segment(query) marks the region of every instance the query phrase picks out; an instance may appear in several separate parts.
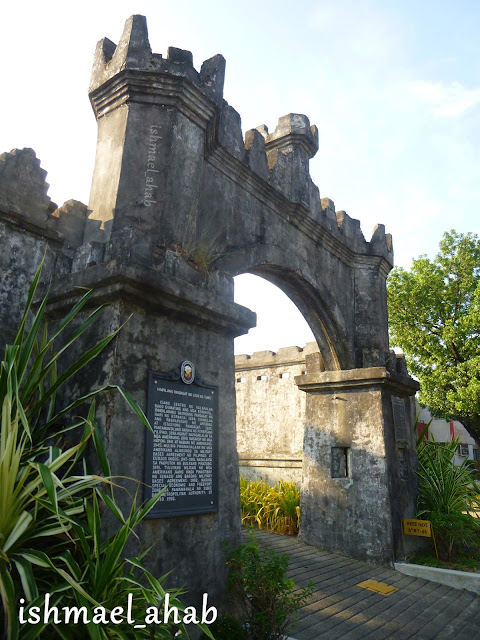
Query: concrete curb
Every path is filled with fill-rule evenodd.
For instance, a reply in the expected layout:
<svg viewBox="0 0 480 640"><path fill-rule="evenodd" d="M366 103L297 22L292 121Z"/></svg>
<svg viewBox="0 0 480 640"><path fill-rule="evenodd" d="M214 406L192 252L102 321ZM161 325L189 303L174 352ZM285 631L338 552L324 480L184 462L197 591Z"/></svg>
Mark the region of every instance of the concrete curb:
<svg viewBox="0 0 480 640"><path fill-rule="evenodd" d="M396 570L407 575L424 579L449 586L456 589L463 589L480 595L480 573L474 573L444 569L415 564L401 563L395 563L394 566Z"/></svg>

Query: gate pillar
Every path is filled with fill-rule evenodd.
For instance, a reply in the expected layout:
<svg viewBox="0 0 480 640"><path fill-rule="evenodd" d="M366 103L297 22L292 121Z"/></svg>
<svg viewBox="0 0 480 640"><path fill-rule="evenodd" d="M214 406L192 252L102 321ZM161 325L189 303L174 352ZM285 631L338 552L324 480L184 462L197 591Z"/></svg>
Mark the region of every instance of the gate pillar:
<svg viewBox="0 0 480 640"><path fill-rule="evenodd" d="M401 517L414 517L417 484L415 471L416 459L414 424L414 395L419 385L407 375L403 359L397 358L392 351L386 367L377 367L349 370L308 372L295 378L298 387L307 393L304 445L304 472L301 496L301 537L303 541L329 551L343 553L360 559L382 564L390 564L402 554L401 529Z"/></svg>

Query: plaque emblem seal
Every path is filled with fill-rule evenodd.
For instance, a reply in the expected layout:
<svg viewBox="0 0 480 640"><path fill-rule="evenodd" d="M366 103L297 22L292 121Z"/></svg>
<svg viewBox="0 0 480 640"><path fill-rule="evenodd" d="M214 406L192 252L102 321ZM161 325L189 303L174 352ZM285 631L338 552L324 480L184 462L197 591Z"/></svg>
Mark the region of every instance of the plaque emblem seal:
<svg viewBox="0 0 480 640"><path fill-rule="evenodd" d="M193 363L189 361L184 361L181 365L181 377L182 381L186 384L191 384L194 382L195 374L195 369Z"/></svg>

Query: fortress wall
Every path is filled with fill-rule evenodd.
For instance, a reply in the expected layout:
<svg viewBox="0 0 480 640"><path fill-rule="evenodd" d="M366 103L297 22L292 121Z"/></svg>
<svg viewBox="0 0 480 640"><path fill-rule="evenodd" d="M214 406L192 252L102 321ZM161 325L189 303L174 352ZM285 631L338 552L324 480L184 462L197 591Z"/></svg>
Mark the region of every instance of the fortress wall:
<svg viewBox="0 0 480 640"><path fill-rule="evenodd" d="M279 480L292 480L298 483L302 482L303 454L302 455L306 398L306 394L300 391L295 383L295 377L304 374L306 369L305 359L307 355L319 351L316 342L310 342L303 348L295 346L281 348L276 353L269 351L256 352L251 355L239 355L235 356L237 443L240 465L240 473L249 480L258 480L263 479L272 484Z"/></svg>

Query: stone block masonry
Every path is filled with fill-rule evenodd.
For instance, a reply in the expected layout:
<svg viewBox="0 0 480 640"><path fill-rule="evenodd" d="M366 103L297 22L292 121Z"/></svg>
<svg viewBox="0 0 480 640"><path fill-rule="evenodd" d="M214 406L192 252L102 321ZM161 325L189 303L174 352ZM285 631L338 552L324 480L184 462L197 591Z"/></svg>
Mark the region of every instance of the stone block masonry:
<svg viewBox="0 0 480 640"><path fill-rule="evenodd" d="M257 352L250 355L235 355L237 444L240 466L240 473L249 480L265 480L272 485L279 480L292 480L301 485L303 473L303 438L305 426L306 395L300 391L295 383L295 377L306 374L306 359L312 354L319 354L317 343L312 341L303 348L294 346L282 348L275 353L268 351Z"/></svg>
<svg viewBox="0 0 480 640"><path fill-rule="evenodd" d="M415 441L411 426L415 413L413 397L408 395L410 382L406 376L404 359L389 351L388 367L339 372L326 372L317 344L313 342L302 348L295 346L279 349L277 353L265 351L235 356L237 415L237 442L241 474L249 480L265 480L272 485L279 480L294 480L301 488L301 537L318 546L356 557L359 552L359 545L367 542L360 553L364 559L378 560L378 549L372 542L389 520L393 508L397 515L406 511L415 493L416 484L410 473L415 466ZM402 552L400 532L392 527L392 547L383 558L390 563L394 557ZM392 499L387 490L389 467L395 470L399 493ZM373 510L372 500L382 505L379 511L383 524L364 516ZM382 423L385 410L390 413L392 423L387 434L375 425Z"/></svg>
<svg viewBox="0 0 480 640"><path fill-rule="evenodd" d="M95 167L88 206L71 200L59 208L48 198L44 172L32 149L17 150L0 156L0 233L5 249L0 256L0 342L11 342L34 271L45 254L44 279L51 282L49 314L61 314L77 300L82 287L93 289L92 304L110 303L102 319L85 338L85 346L130 320L88 374L79 377L70 392L77 394L107 383L120 384L146 409L148 371L173 372L184 361L192 361L203 383L218 389L218 512L151 519L140 529L141 544L153 546L149 567L158 576L170 571L171 584L188 586L191 603L198 607L204 592L215 605L222 599L225 576L222 542L240 542L239 473L235 419L235 364L232 340L255 325L255 314L233 301L233 276L249 271L279 286L298 307L313 331L319 352L294 380L305 397L298 405L305 434L291 437L283 425L281 456L296 458L303 447L302 535L305 541L379 562L391 562L397 551L401 516L411 517L415 506L414 453L409 422L397 429L394 414L410 422L409 398L417 388L389 353L385 280L393 262L392 240L380 224L367 243L357 221L336 209L311 180L308 164L319 147L318 131L303 114L285 114L271 133L265 125L242 134L240 115L223 98L225 59L217 54L194 69L191 52L170 48L166 57L151 52L145 17L131 16L117 45L105 37L96 48L89 94L98 129ZM106 398L98 407L98 416L115 474L144 480L145 436L136 419L117 398ZM252 461L264 455L252 441ZM246 452L246 436L240 436L240 451ZM332 478L332 467L346 474Z"/></svg>

